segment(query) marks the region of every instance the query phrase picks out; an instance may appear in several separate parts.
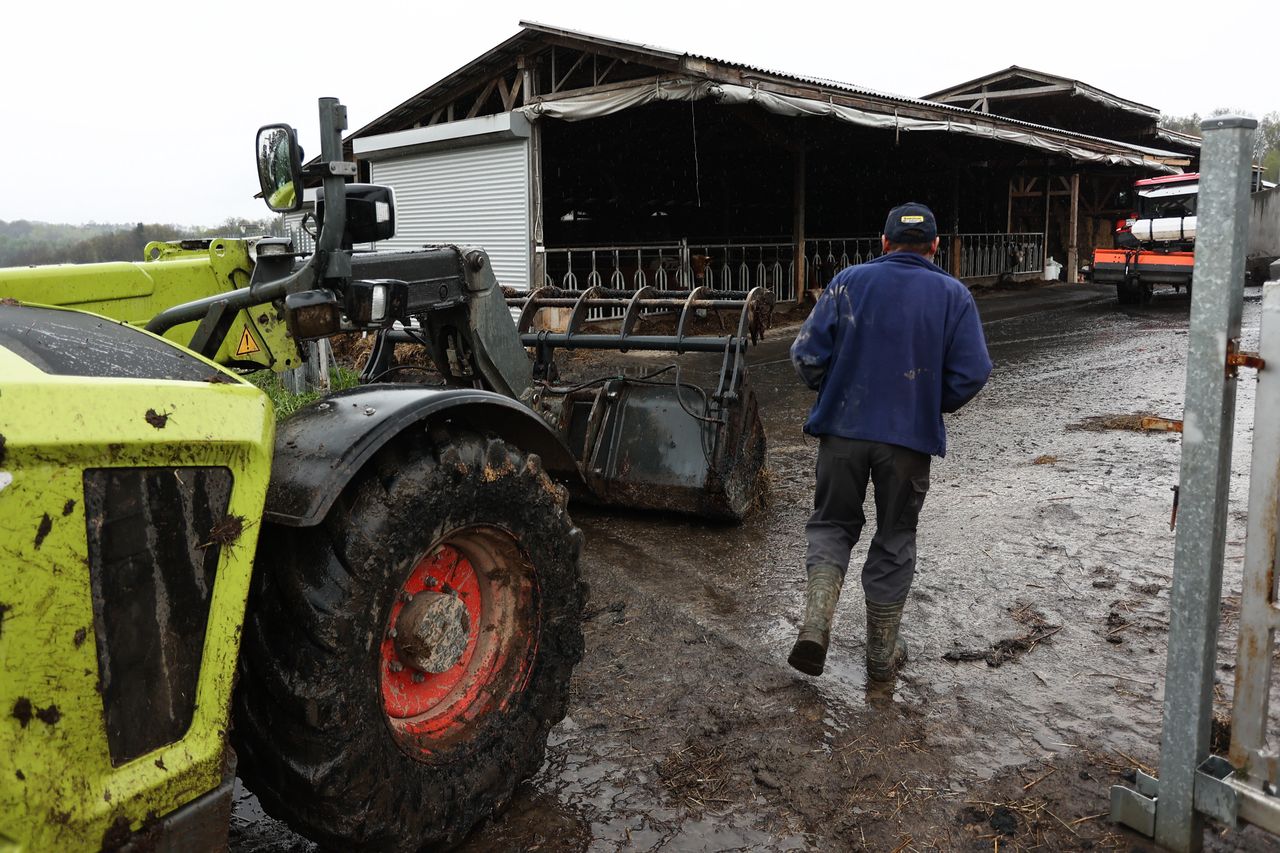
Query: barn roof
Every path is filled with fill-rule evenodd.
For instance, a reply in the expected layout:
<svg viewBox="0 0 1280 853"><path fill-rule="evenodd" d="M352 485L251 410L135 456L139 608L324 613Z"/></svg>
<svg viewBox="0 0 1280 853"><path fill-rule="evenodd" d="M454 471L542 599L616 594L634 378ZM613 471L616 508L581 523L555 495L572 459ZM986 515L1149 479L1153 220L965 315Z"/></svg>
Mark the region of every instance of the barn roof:
<svg viewBox="0 0 1280 853"><path fill-rule="evenodd" d="M753 103L783 114L826 115L864 126L963 133L1062 154L1079 161L1117 163L1169 172L1188 163L1188 146L1185 141L1159 137L1162 147L1120 140L929 99L905 97L846 82L773 70L759 66L524 21L519 32L352 133L350 140L424 126L445 102L520 61L557 47L596 52L653 72L652 76L634 82L633 89L652 84L655 99L711 99ZM537 95L523 107L528 117L549 116L572 119L600 115L602 110L624 109L645 101L632 90L626 99L619 94L628 87L619 85ZM1092 97L1108 99L1129 113L1159 116L1153 108L1122 99L1076 81L1067 81ZM986 77L952 89L981 86ZM1014 67L989 78L1012 72L1037 73ZM574 115L574 103L587 112Z"/></svg>
<svg viewBox="0 0 1280 853"><path fill-rule="evenodd" d="M1158 109L1115 95L1084 82L1014 65L1002 70L923 96L925 100L954 104L974 103L984 100L1026 100L1060 96L1082 98L1118 110L1151 119L1159 119L1160 113Z"/></svg>
<svg viewBox="0 0 1280 853"><path fill-rule="evenodd" d="M1152 145L1194 155L1199 151L1200 138L1159 127L1160 110L1116 95L1081 81L1015 65L926 95L924 99L1100 135L1120 141Z"/></svg>

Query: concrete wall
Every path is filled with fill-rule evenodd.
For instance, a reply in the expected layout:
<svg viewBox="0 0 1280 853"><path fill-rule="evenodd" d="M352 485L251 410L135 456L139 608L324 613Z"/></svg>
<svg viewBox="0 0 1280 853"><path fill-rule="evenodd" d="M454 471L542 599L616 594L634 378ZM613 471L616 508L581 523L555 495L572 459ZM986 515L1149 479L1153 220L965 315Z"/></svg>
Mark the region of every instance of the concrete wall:
<svg viewBox="0 0 1280 853"><path fill-rule="evenodd" d="M1249 258L1263 257L1270 258L1280 257L1280 186L1253 194L1248 247Z"/></svg>

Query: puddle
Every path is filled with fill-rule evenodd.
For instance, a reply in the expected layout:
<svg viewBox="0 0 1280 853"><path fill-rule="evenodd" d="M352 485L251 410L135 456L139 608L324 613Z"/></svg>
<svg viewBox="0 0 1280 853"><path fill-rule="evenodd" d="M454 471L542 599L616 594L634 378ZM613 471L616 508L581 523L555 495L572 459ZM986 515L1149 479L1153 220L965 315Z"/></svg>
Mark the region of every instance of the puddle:
<svg viewBox="0 0 1280 853"><path fill-rule="evenodd" d="M985 327L996 369L989 385L969 407L948 420L949 456L936 462L920 525L918 572L902 623L912 656L891 698L866 697L863 610L857 575L866 542L856 548L835 624L827 672L817 680L800 676L784 663L803 604L804 525L811 505L816 444L799 430L813 397L793 376L783 340L755 349L751 371L769 436L772 491L767 509L737 528L666 517L572 508L587 537L582 572L590 587L585 658L575 675L568 720L554 730L546 764L507 812L481 828L460 850L737 850L954 849L970 830L960 811L974 792L1005 784L1013 797L1039 775L1023 771L1044 761L1071 767L1033 791L1058 798L1052 812L1101 838L1114 829L1090 817L1105 809L1106 787L1132 766L1121 754L1152 762L1158 745L1174 539L1168 523L1181 452L1179 436L1135 432L1124 424L1146 412L1179 417L1185 372L1187 301L1161 298L1141 309L1118 310L1110 300L1077 303L1047 314L1003 317ZM1234 469L1247 473L1254 382L1239 382ZM1230 516L1224 595L1238 594L1245 518ZM1256 349L1259 304L1246 299L1242 349ZM988 666L985 654L1003 640L1026 639L1000 667ZM1220 664L1234 656L1234 628L1228 626L1219 645ZM1248 478L1234 476L1232 501L1244 507ZM983 650L982 660L944 660L954 649ZM264 823L238 798L235 819ZM234 850L292 849L233 840ZM1222 700L1229 700L1232 679L1224 675Z"/></svg>

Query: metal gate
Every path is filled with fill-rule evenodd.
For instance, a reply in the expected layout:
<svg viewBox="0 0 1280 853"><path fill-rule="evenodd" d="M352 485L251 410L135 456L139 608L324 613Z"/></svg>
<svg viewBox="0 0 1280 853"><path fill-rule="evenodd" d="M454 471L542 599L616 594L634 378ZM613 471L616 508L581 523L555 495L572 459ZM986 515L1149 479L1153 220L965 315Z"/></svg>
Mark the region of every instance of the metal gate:
<svg viewBox="0 0 1280 853"><path fill-rule="evenodd" d="M1112 817L1175 851L1201 850L1205 815L1231 825L1248 821L1272 832L1280 831L1280 798L1276 798L1278 755L1267 739L1272 661L1280 612L1276 602L1277 562L1280 558L1280 297L1280 281L1268 283L1264 294L1259 355L1238 352L1250 203L1249 188L1252 143L1257 121L1225 116L1204 122L1201 155L1200 232L1196 241L1179 493L1180 501L1170 613L1159 778L1138 772L1135 788L1117 785L1111 789ZM1218 635L1237 374L1239 367L1258 368L1245 564L1243 580L1230 760L1209 754L1215 662Z"/></svg>

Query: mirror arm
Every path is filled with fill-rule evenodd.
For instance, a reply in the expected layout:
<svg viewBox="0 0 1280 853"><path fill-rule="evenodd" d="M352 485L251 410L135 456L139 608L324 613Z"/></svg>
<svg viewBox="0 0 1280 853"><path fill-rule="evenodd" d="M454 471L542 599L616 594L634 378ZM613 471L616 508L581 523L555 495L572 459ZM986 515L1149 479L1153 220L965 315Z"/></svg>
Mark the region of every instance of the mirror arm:
<svg viewBox="0 0 1280 853"><path fill-rule="evenodd" d="M311 289L316 281L315 268L319 254L312 256L303 266L283 279L250 286L174 306L159 313L146 324L145 331L160 335L181 324L202 320L210 310L221 304L226 308L237 310L281 299L293 291Z"/></svg>
<svg viewBox="0 0 1280 853"><path fill-rule="evenodd" d="M174 306L156 315L144 326L147 331L160 335L179 325L204 319L212 311L236 310L280 299L291 293L314 289L318 284L342 291L351 274L351 256L342 246L346 220L346 183L343 175L330 168L323 180L326 202L326 213L314 254L298 269L284 279L247 287ZM320 98L321 160L331 164L342 160L342 133L347 127L346 108L335 98Z"/></svg>
<svg viewBox="0 0 1280 853"><path fill-rule="evenodd" d="M346 219L345 177L330 173L323 178L326 211L317 246L317 255L324 257L323 269L319 270L321 281L333 279L349 279L351 275L351 262L349 253L341 251ZM320 99L321 161L329 163L342 160L342 132L347 126L346 108L335 98L327 97Z"/></svg>

